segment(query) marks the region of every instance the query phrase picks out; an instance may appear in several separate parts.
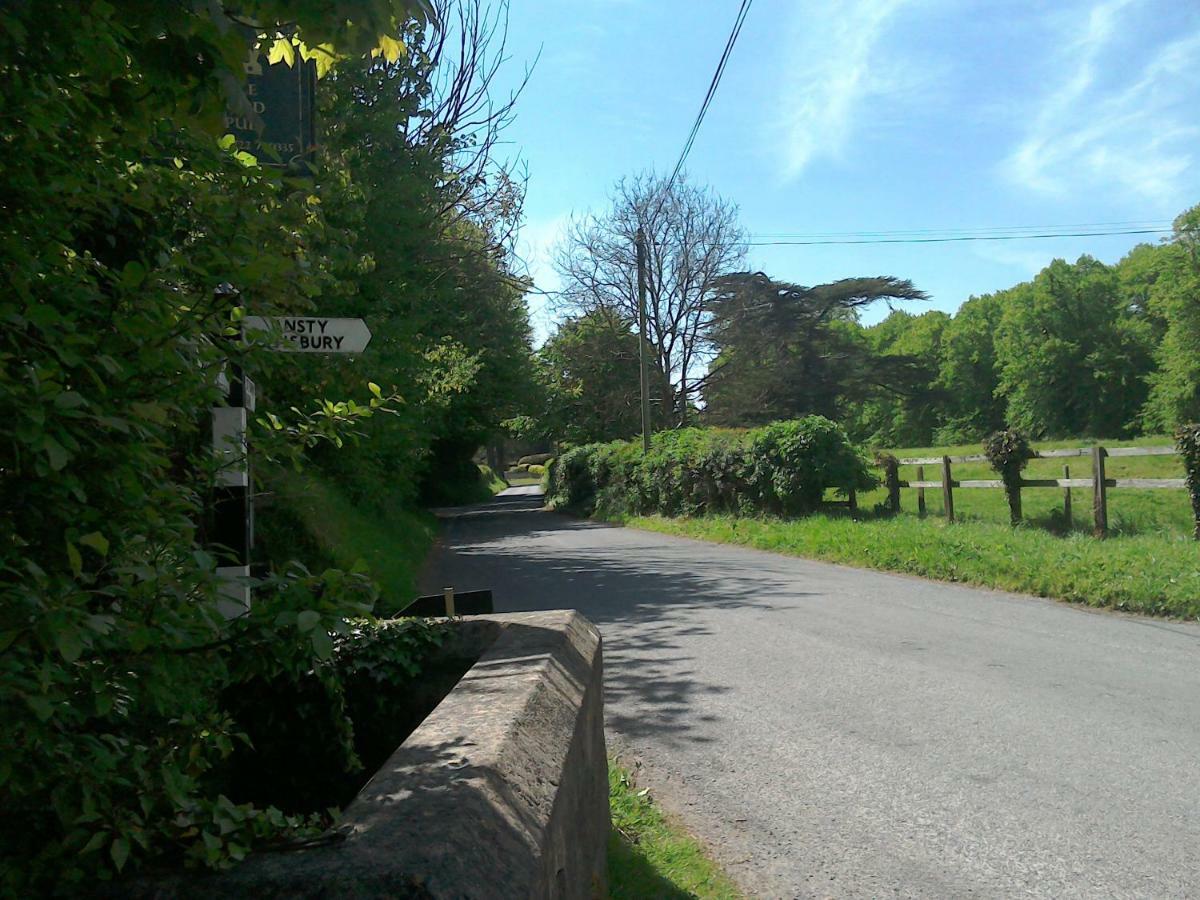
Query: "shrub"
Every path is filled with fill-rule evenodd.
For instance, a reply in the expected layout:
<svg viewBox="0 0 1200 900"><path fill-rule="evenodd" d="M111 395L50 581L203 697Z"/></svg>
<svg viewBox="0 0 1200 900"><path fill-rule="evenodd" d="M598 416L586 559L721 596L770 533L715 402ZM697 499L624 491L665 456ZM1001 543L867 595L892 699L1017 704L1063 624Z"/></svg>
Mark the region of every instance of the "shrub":
<svg viewBox="0 0 1200 900"><path fill-rule="evenodd" d="M751 454L753 458L755 484L762 506L768 511L780 514L802 514L817 509L826 487L838 488L839 493L873 488L877 483L864 456L850 442L841 426L821 416L811 416L798 420L774 423L752 432Z"/></svg>
<svg viewBox="0 0 1200 900"><path fill-rule="evenodd" d="M777 423L749 432L715 429L683 429L655 434L647 454L636 441L586 445L568 451L551 467L547 482L547 495L553 504L586 513L626 514L703 515L708 513L765 511L780 514L801 514L817 508L827 487L844 492L867 489L877 484L863 455L852 446L841 427L819 416L799 420Z"/></svg>
<svg viewBox="0 0 1200 900"><path fill-rule="evenodd" d="M554 457L552 453L539 453L537 454L531 454L520 457L517 462L520 465L528 466L533 465L544 465L549 460Z"/></svg>
<svg viewBox="0 0 1200 900"><path fill-rule="evenodd" d="M1176 443L1184 461L1188 488L1195 522L1194 536L1200 541L1200 422L1179 427L1175 435Z"/></svg>
<svg viewBox="0 0 1200 900"><path fill-rule="evenodd" d="M545 465L529 464L526 471L531 475L540 479L545 475L546 469Z"/></svg>
<svg viewBox="0 0 1200 900"><path fill-rule="evenodd" d="M993 468L1001 475L1010 509L1010 517L1013 525L1021 524L1022 516L1020 490L1021 474L1027 463L1035 454L1028 440L1021 432L1011 429L1006 429L992 434L983 442L983 450Z"/></svg>

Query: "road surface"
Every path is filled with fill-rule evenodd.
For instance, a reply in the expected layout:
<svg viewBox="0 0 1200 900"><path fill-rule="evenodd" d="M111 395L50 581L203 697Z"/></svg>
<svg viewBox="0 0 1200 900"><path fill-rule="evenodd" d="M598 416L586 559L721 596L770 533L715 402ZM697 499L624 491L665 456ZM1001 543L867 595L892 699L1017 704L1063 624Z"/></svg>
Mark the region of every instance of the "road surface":
<svg viewBox="0 0 1200 900"><path fill-rule="evenodd" d="M1197 897L1200 885L1200 626L1097 612L1029 597L930 582L603 525L543 512L535 489L514 489L490 505L452 514L424 579L427 590L493 588L499 612L575 606L603 631L609 743L644 764L641 781L707 843L734 878L758 897Z"/></svg>

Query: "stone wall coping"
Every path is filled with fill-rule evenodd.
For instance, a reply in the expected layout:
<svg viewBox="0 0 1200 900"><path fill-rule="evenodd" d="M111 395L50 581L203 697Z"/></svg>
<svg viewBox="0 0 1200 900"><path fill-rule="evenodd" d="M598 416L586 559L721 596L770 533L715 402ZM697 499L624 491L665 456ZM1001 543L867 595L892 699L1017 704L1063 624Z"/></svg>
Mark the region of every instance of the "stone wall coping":
<svg viewBox="0 0 1200 900"><path fill-rule="evenodd" d="M373 775L347 808L327 843L304 850L255 854L230 871L214 874L189 872L140 884L125 896L154 897L355 898L380 897L587 897L604 895L604 856L608 827L607 784L603 740L601 640L598 630L574 609L464 617L462 643L491 643L444 700Z"/></svg>

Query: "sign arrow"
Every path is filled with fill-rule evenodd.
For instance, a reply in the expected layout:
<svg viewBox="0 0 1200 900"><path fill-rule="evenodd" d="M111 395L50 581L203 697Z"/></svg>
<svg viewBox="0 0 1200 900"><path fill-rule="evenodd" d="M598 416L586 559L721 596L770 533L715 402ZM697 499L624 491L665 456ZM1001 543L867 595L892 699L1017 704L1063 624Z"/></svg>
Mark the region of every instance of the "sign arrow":
<svg viewBox="0 0 1200 900"><path fill-rule="evenodd" d="M361 353L367 346L372 336L364 320L357 318L336 318L316 316L276 317L247 316L244 321L244 329L248 336L256 333L276 336L276 342L272 349L282 352L315 353Z"/></svg>

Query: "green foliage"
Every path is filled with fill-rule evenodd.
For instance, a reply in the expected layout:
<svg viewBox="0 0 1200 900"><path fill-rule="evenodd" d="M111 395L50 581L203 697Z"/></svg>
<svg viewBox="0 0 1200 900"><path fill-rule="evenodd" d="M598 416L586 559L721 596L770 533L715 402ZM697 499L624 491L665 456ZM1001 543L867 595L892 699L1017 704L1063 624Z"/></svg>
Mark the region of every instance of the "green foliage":
<svg viewBox="0 0 1200 900"><path fill-rule="evenodd" d="M705 421L716 425L751 426L770 420L816 413L843 422L853 439L879 445L969 442L1011 425L1033 435L1118 437L1156 430L1166 431L1200 416L1200 244L1200 206L1179 215L1172 240L1162 246L1140 245L1113 267L1085 255L1073 263L1055 259L1030 282L966 301L955 314L895 312L867 329L859 323L859 312L880 299L920 299L910 283L891 278L859 278L811 288L776 282L762 274L737 273L717 279L710 292L708 337L716 354L705 386Z"/></svg>
<svg viewBox="0 0 1200 900"><path fill-rule="evenodd" d="M1150 392L1145 415L1148 427L1166 430L1200 419L1200 204L1176 218L1174 239L1171 245L1159 249L1159 269L1146 292L1149 312L1162 322L1164 333L1155 353L1157 368L1150 376Z"/></svg>
<svg viewBox="0 0 1200 900"><path fill-rule="evenodd" d="M936 432L936 440L950 442L972 439L1003 427L1005 414L1005 397L999 391L999 374L996 366L994 338L1009 292L970 298L958 309L942 334L939 382L944 391L945 411ZM922 445L927 441L913 442Z"/></svg>
<svg viewBox="0 0 1200 900"><path fill-rule="evenodd" d="M905 371L912 363L908 355L875 356L856 321L859 310L881 299L925 299L911 282L889 277L847 279L813 287L776 282L760 274L738 273L718 280L709 304L713 318L709 336L718 353L706 394L706 420L719 425L750 425L814 414L841 419L847 410L879 390L888 391L892 380L911 378Z"/></svg>
<svg viewBox="0 0 1200 900"><path fill-rule="evenodd" d="M639 340L628 324L608 308L599 308L563 323L537 353L538 372L542 383L542 407L536 417L542 435L575 444L630 438L641 431ZM655 350L647 344L645 348L652 380L650 390L652 398L670 397L670 382L657 367ZM663 419L661 402L652 406L655 428L661 427Z"/></svg>
<svg viewBox="0 0 1200 900"><path fill-rule="evenodd" d="M0 247L4 276L0 313L0 697L5 738L0 757L0 894L71 893L152 860L224 867L304 820L243 803L222 792L221 773L238 745L239 729L225 704L231 684L300 678L324 668L349 617L370 615L377 590L362 572L283 566L258 586L252 612L232 621L224 613L206 516L217 470L204 433L223 361L242 363L261 386L256 448L277 459L361 474L360 493L386 479L411 485L439 438L457 451L490 427L497 391L517 392L525 325L520 296L483 224L457 218L445 160L463 146L451 130L384 170L370 170L363 157L373 145L339 138L342 123L366 120L367 103L327 119L335 131L313 177L264 169L222 137L226 99L241 77L247 46L216 3L51 2L7 4L0 13L0 165L5 191ZM350 70L399 72L408 88L388 96L392 125L420 117L429 100L426 54L397 55L398 39L418 45L427 5L403 0L346 0L330 3L255 0L237 5L240 16L294 25L306 46L329 43ZM238 339L242 300L217 285L233 283L257 316L321 312L369 316L382 354L328 361L284 357ZM387 449L380 471L350 451L354 431ZM449 269L412 332L402 323L415 298ZM348 385L367 385L375 371L396 374L386 391L372 383L357 400L339 399ZM399 208L420 212L411 246L400 245ZM383 41L386 54L374 64L356 58ZM368 305L407 285L403 303ZM425 420L436 426L411 434L404 426ZM365 284L376 270L392 280ZM403 266L418 259L421 279Z"/></svg>
<svg viewBox="0 0 1200 900"><path fill-rule="evenodd" d="M1013 425L1034 434L1057 436L1077 434L1122 436L1133 429L1146 397L1145 374L1150 370L1150 330L1144 321L1127 313L1114 269L1085 256L1072 266L1058 259L1040 273L1027 288L1014 292L1005 305L996 339L996 358L1000 373L1000 389L1008 398L1008 418Z"/></svg>
<svg viewBox="0 0 1200 900"><path fill-rule="evenodd" d="M1194 536L1200 540L1200 424L1194 423L1178 427L1175 434L1176 444L1184 460L1188 490L1195 520Z"/></svg>
<svg viewBox="0 0 1200 900"><path fill-rule="evenodd" d="M285 672L263 669L227 686L223 701L238 730L246 736L216 774L221 789L234 799L300 816L319 816L348 802L387 754L401 743L421 716L406 715L405 693L413 694L418 674L430 679L431 672L423 672L425 658L444 641L447 625L416 619L389 620L360 619L349 621L333 641L328 655L308 670ZM389 718L399 727L387 727Z"/></svg>
<svg viewBox="0 0 1200 900"><path fill-rule="evenodd" d="M983 451L990 464L1001 477L1010 509L1012 525L1019 525L1022 519L1020 485L1022 472L1029 460L1034 457L1034 452L1027 438L1019 431L1008 429L992 433L983 443Z"/></svg>
<svg viewBox="0 0 1200 900"><path fill-rule="evenodd" d="M856 408L856 420L849 430L865 436L867 442L888 446L929 443L941 421L946 399L939 383L939 363L942 353L943 336L951 321L950 315L935 310L918 316L896 310L880 323L864 331L872 357L879 361L874 367L885 388L871 392Z"/></svg>
<svg viewBox="0 0 1200 900"><path fill-rule="evenodd" d="M815 416L791 422L781 422L748 432L713 429L683 429L656 434L646 455L637 441L586 445L569 450L555 461L548 478L548 497L558 506L587 511L658 513L666 515L696 515L719 511L762 510L788 514L803 514L817 508L826 487L846 491L870 488L876 484L861 453L850 444L842 428L827 420Z"/></svg>
<svg viewBox="0 0 1200 900"><path fill-rule="evenodd" d="M810 416L796 421L775 423L750 432L750 451L760 507L769 512L784 515L794 515L812 512L818 507L826 489L834 488L843 493L875 487L877 481L868 469L863 454L853 446L840 426L820 416Z"/></svg>

